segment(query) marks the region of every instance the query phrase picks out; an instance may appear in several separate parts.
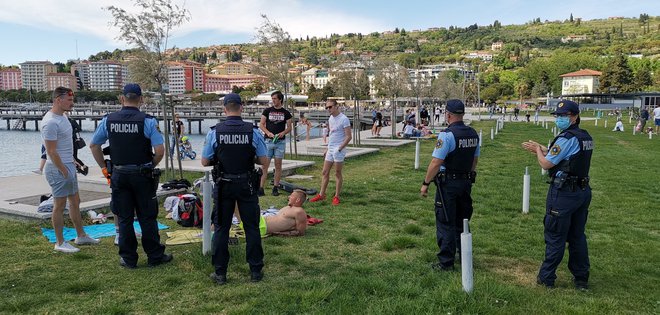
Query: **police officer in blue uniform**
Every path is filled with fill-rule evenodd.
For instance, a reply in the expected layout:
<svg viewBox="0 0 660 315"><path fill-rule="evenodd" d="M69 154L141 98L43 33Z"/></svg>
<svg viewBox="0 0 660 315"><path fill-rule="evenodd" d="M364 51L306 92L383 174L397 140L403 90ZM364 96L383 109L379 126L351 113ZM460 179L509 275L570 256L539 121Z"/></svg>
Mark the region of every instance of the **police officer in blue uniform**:
<svg viewBox="0 0 660 315"><path fill-rule="evenodd" d="M165 246L161 244L157 225L158 203L156 192L159 180L159 170L154 168L161 160L164 154L163 137L157 130L157 122L155 118L140 111L139 108L143 100L140 86L136 84L127 84L123 89L120 99L123 106L119 111L109 114L102 119L93 136L90 147L95 160L102 169L105 176L109 179L112 192L112 211L119 219L119 244L120 265L126 268L136 268L138 260L137 245L133 224L136 215L142 231L142 246L147 255L149 267L169 262L173 259L173 255L165 253ZM111 164L107 166L100 146L109 140Z"/></svg>
<svg viewBox="0 0 660 315"><path fill-rule="evenodd" d="M579 128L579 105L569 100L563 100L557 106L557 110L551 114L556 115L556 125L562 131L552 142L549 149L531 140L523 143L523 148L536 155L539 163L543 169L549 170L550 184L546 202L546 213L544 219L544 235L546 246L545 259L541 266L536 282L547 287L554 287L556 276L556 270L563 257L566 243L569 243L569 258L568 267L572 274L575 287L580 290L588 289L589 268L590 268L585 230L589 206L592 196L589 184L589 171L591 158L593 150L593 140L587 131Z"/></svg>
<svg viewBox="0 0 660 315"><path fill-rule="evenodd" d="M457 246L460 251L460 235L463 231L463 219L470 219L473 212L471 189L476 177L476 166L480 152L479 139L478 135L474 129L464 124L463 119L465 107L462 101L455 99L446 101L445 121L450 125L445 130L439 133L433 154L420 190L422 197L427 197L429 187L432 181L436 185L435 208L437 242L439 249L438 257L439 262L432 266L434 270L447 271L453 271Z"/></svg>
<svg viewBox="0 0 660 315"><path fill-rule="evenodd" d="M203 150L201 163L205 166L214 166L214 200L215 204L213 219L215 230L213 238L213 251L212 262L216 271L209 276L219 285L224 285L227 281L227 272L230 255L228 248L229 234L234 208L238 206L246 237L246 259L249 265L251 273L251 281L256 282L261 281L263 277L263 252L259 228L260 216L260 208L258 202L258 192L260 185L261 173L256 172L254 168L255 156L258 163L263 165L266 161L266 146L262 135L252 124L241 119L242 101L238 94L232 93L224 96L224 109L227 117L226 121L219 123L208 132Z"/></svg>

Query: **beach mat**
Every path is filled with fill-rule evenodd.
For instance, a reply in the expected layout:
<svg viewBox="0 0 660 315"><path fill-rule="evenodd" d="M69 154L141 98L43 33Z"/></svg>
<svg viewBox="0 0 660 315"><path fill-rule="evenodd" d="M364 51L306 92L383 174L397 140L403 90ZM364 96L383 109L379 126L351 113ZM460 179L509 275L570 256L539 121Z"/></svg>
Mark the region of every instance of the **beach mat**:
<svg viewBox="0 0 660 315"><path fill-rule="evenodd" d="M191 230L178 230L169 232L165 232L168 238L165 243L167 245L178 245L194 243L202 242L202 235L203 233L201 229L193 229Z"/></svg>
<svg viewBox="0 0 660 315"><path fill-rule="evenodd" d="M83 229L89 236L93 238L107 237L116 236L114 223L106 223L104 224L92 225L84 226ZM63 227L63 236L66 241L74 240L77 235L75 229L70 227ZM42 234L48 239L50 243L55 243L56 241L55 233L53 229L46 228L42 228ZM134 228L137 233L141 233L141 229L137 220L134 224ZM158 222L158 229L161 230L166 229L169 227Z"/></svg>

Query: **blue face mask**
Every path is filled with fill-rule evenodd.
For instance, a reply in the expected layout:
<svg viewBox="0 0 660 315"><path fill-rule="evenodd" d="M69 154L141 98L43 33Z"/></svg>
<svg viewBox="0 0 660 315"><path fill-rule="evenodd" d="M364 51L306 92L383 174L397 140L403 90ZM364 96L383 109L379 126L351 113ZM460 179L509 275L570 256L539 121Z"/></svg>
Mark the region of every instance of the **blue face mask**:
<svg viewBox="0 0 660 315"><path fill-rule="evenodd" d="M558 116L560 117L556 117L555 122L558 128L562 130L563 130L567 129L570 125L570 117L566 116Z"/></svg>

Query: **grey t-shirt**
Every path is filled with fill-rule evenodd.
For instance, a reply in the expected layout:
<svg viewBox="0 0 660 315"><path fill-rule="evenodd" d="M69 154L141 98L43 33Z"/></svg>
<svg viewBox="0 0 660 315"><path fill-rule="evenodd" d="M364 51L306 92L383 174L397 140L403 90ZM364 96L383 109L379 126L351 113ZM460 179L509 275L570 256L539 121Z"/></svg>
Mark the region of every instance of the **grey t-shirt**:
<svg viewBox="0 0 660 315"><path fill-rule="evenodd" d="M72 126L68 119L64 116L55 114L50 111L44 115L42 122L42 129L41 134L45 146L45 141L57 141L57 145L56 150L60 157L63 163L74 163L73 153L73 149ZM52 159L49 155L46 163L52 163Z"/></svg>

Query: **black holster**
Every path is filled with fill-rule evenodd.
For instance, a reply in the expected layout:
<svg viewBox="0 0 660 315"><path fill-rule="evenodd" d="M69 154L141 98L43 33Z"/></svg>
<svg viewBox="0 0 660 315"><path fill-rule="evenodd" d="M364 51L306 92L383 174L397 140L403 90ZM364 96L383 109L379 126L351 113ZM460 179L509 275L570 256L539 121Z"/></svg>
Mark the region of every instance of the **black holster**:
<svg viewBox="0 0 660 315"><path fill-rule="evenodd" d="M106 169L108 174L111 175L113 171L113 165L110 159L106 159L104 160Z"/></svg>
<svg viewBox="0 0 660 315"><path fill-rule="evenodd" d="M436 194L438 197L434 204L435 210L440 212L442 216L441 217L445 222L449 222L449 218L446 210L443 193L442 186L446 181L446 172L440 172L434 177L434 182L436 185Z"/></svg>
<svg viewBox="0 0 660 315"><path fill-rule="evenodd" d="M152 180L152 188L154 192L157 191L161 174L161 170L158 168L154 168L149 166L145 166L141 168L140 169L140 174Z"/></svg>
<svg viewBox="0 0 660 315"><path fill-rule="evenodd" d="M263 174L263 172L261 168L257 168L250 172L250 179L249 177L250 182L253 187L259 188L261 183L261 178Z"/></svg>

